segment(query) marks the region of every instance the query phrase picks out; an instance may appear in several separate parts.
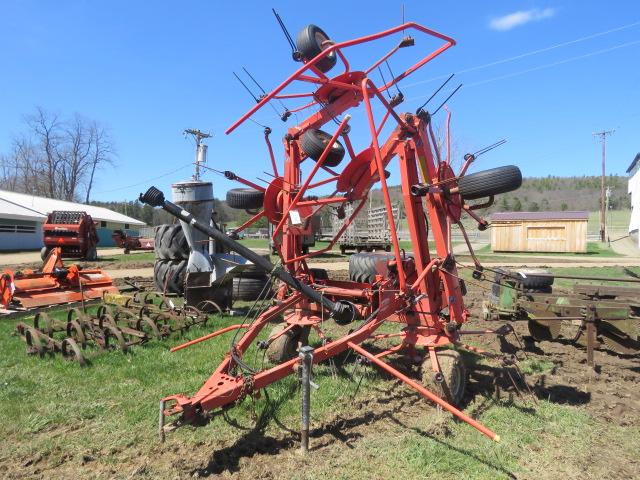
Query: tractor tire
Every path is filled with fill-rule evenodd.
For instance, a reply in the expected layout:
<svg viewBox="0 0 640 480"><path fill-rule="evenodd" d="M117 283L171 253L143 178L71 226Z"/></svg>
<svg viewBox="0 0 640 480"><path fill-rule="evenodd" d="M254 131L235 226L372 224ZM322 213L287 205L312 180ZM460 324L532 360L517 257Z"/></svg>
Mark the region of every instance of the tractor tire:
<svg viewBox="0 0 640 480"><path fill-rule="evenodd" d="M157 228L155 234L155 258L161 260L181 260L188 259L190 251L189 246L180 223L169 225L162 225Z"/></svg>
<svg viewBox="0 0 640 480"><path fill-rule="evenodd" d="M310 268L309 270L315 281L328 280L329 278L327 270L320 268Z"/></svg>
<svg viewBox="0 0 640 480"><path fill-rule="evenodd" d="M443 378L443 382L436 382L429 355L427 355L422 365L422 382L425 387L433 392L444 397L451 404L455 406L459 406L464 396L466 388L466 371L461 354L455 350L448 349L446 350L439 350L437 354L438 361Z"/></svg>
<svg viewBox="0 0 640 480"><path fill-rule="evenodd" d="M234 277L232 281L232 297L233 301L254 301L261 297L264 298L270 293L272 286L271 282L266 275L256 276L244 276Z"/></svg>
<svg viewBox="0 0 640 480"><path fill-rule="evenodd" d="M523 269L509 272L512 275L517 278L526 292L533 293L551 293L550 289L554 282L554 277L550 276L535 275L541 273L548 274L549 272L539 269ZM522 274L525 275L523 278Z"/></svg>
<svg viewBox="0 0 640 480"><path fill-rule="evenodd" d="M235 188L228 191L226 197L226 201L229 207L236 209L251 210L262 208L264 203L264 192L250 188Z"/></svg>
<svg viewBox="0 0 640 480"><path fill-rule="evenodd" d="M87 249L85 256L85 260L90 261L96 261L98 258L97 251L97 247L93 246Z"/></svg>
<svg viewBox="0 0 640 480"><path fill-rule="evenodd" d="M295 357L298 349L298 345L303 333L304 333L303 328L296 326L281 335L272 342L271 342L267 348L266 355L270 362L277 364L284 362ZM270 338L278 334L288 326L286 323L282 323L275 326L270 333Z"/></svg>
<svg viewBox="0 0 640 480"><path fill-rule="evenodd" d="M387 261L396 257L392 254L386 253L359 253L351 255L349 259L349 280L361 283L371 283L374 281L377 274L376 265L381 261Z"/></svg>
<svg viewBox="0 0 640 480"><path fill-rule="evenodd" d="M45 261L51 250L51 248L49 247L43 246L40 252L40 255L43 262Z"/></svg>
<svg viewBox="0 0 640 480"><path fill-rule="evenodd" d="M183 259L184 260L156 260L154 267L154 281L156 289L161 292L172 294L182 295L184 292L184 287L186 274L187 260Z"/></svg>
<svg viewBox="0 0 640 480"><path fill-rule="evenodd" d="M316 161L320 158L326 147L332 137L333 136L319 129L310 129L303 134L301 141L301 148L310 158ZM340 164L345 154L345 150L342 144L337 140L336 140L322 165L329 167L335 167Z"/></svg>
<svg viewBox="0 0 640 480"><path fill-rule="evenodd" d="M296 40L296 47L303 59L307 61L311 60L324 50L322 43L330 39L326 33L316 25L310 24L303 28L299 33ZM315 64L315 67L322 72L325 73L332 69L337 64L337 56L334 50Z"/></svg>
<svg viewBox="0 0 640 480"><path fill-rule="evenodd" d="M483 198L516 190L522 185L522 175L520 169L516 166L503 166L474 173L461 177L458 182L459 191L462 197L467 200L471 200Z"/></svg>

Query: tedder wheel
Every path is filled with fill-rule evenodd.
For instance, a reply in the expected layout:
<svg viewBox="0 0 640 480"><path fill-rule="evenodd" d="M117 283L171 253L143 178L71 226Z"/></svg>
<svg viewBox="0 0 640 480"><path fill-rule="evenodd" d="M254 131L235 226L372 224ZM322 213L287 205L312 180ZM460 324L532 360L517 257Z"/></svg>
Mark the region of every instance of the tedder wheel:
<svg viewBox="0 0 640 480"><path fill-rule="evenodd" d="M88 261L96 261L98 258L97 254L97 250L95 246L92 246L87 249L87 251L85 255L85 259Z"/></svg>
<svg viewBox="0 0 640 480"><path fill-rule="evenodd" d="M264 203L264 192L250 188L235 188L228 191L226 196L226 200L229 207L236 209L252 210L262 208Z"/></svg>
<svg viewBox="0 0 640 480"><path fill-rule="evenodd" d="M298 35L296 41L296 48L304 60L308 61L314 58L327 47L322 44L330 39L322 29L315 25L311 24L301 30ZM336 64L337 58L335 51L333 51L317 62L314 66L324 73L330 71Z"/></svg>
<svg viewBox="0 0 640 480"><path fill-rule="evenodd" d="M449 403L455 406L460 405L466 389L466 372L462 356L457 350L438 350L437 355L440 368L443 378L443 382L436 382L431 364L431 360L428 353L422 365L422 379L425 387L437 394L443 395Z"/></svg>
<svg viewBox="0 0 640 480"><path fill-rule="evenodd" d="M522 183L522 177L520 169L515 165L498 167L463 176L458 180L459 191L462 197L467 200L471 200L478 199L512 191L518 189Z"/></svg>
<svg viewBox="0 0 640 480"><path fill-rule="evenodd" d="M316 161L320 158L332 136L326 132L318 129L310 129L303 134L301 141L301 148L310 158ZM323 165L330 167L335 167L340 164L345 154L345 150L342 144L337 139L333 145L326 158Z"/></svg>
<svg viewBox="0 0 640 480"><path fill-rule="evenodd" d="M303 337L303 333L308 334L309 327L302 328L297 326L288 330L273 341L267 348L266 354L268 359L273 363L281 363L294 357L297 351L299 342ZM270 333L269 338L276 336L286 328L289 326L285 323L282 323L275 326ZM307 332L303 332L306 328Z"/></svg>
<svg viewBox="0 0 640 480"><path fill-rule="evenodd" d="M41 248L40 254L41 258L44 262L45 261L48 255L51 250L51 248L45 246Z"/></svg>

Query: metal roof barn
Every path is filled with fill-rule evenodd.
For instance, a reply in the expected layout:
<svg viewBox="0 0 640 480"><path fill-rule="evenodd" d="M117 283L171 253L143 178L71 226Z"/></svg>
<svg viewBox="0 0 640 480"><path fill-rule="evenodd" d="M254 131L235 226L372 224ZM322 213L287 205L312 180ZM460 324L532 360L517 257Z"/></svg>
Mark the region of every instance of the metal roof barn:
<svg viewBox="0 0 640 480"><path fill-rule="evenodd" d="M123 229L135 234L139 228L145 226L144 222L105 208L26 194L0 190L0 250L23 250L38 249L42 247L43 241L42 225L46 219L47 213L55 210L78 211L85 211L98 223L97 228L101 247L115 245L110 235L114 229Z"/></svg>

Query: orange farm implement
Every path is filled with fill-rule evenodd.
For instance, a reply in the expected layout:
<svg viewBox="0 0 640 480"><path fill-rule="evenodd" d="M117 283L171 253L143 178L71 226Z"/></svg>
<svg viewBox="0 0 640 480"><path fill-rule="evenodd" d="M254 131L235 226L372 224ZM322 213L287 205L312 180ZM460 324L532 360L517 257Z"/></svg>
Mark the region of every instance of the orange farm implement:
<svg viewBox="0 0 640 480"><path fill-rule="evenodd" d="M0 304L5 309L28 309L52 305L79 302L90 299L101 298L104 292L113 293L118 292L110 276L99 269L82 269L76 265L65 267L62 262L62 247L55 247L49 253L45 260L41 271L24 270L15 272L7 270L0 275Z"/></svg>
<svg viewBox="0 0 640 480"><path fill-rule="evenodd" d="M246 323L229 327L239 332L224 360L193 396L174 394L161 400L160 427L167 416L179 415L176 424L195 423L208 412L225 407L296 371L301 360L294 355L298 344L305 344L312 330L323 340L312 356L315 364L351 349L494 441L500 436L455 407L464 392L464 367L460 353L447 347L467 348L462 339L469 314L463 299L466 290L451 249L451 225L456 223L466 237L460 220L463 213L469 214L483 230L489 225L474 210L491 204L494 195L518 189L522 179L518 167L510 166L464 175L478 154L467 154L462 169L454 174L449 151L439 152L426 104L409 114L395 111L405 98L399 92L391 98L390 89L454 45L455 40L411 21L374 35L336 43L319 27L310 24L299 33L293 57L304 64L272 91L261 96L255 106L226 130L230 134L270 102L298 102L302 105L285 109L282 120L307 113L307 117L289 128L283 139L284 164L279 170L269 138L270 127L263 131L272 168L270 183L264 188L227 170L222 174L244 185L228 193L254 216L234 231L238 233L264 217L273 225L272 238L280 259L276 265L164 198L164 194L153 186L139 197L142 202L161 208L249 260L280 282L271 306ZM391 235L391 253L367 253L370 272L365 281L336 281L307 265L307 261L331 249L364 206L373 187L379 183ZM325 248L304 254L301 241L311 227L311 219L326 207L344 218L344 224ZM400 248L386 171L393 161L400 176L402 200L413 248L411 256ZM257 348L279 348L276 365L264 369L249 365L245 354L263 328L282 315L284 319L267 340L258 342ZM445 394L446 400L384 361L386 356L405 352L412 361L421 358L426 376ZM397 53L406 49L420 49L417 62L378 85L373 75ZM361 45L371 54L374 46L386 42L390 48L366 68L355 69L346 56L350 48ZM349 332L330 341L322 329L329 318L342 325L355 323ZM374 354L363 345L385 339L398 340L396 345ZM350 112L364 114L359 120L360 135L353 138ZM385 323L399 326L396 333L375 333ZM326 74L340 62L343 71L332 77ZM467 201L484 198L489 201L471 206ZM355 142L364 138L364 148L356 150ZM347 217L344 206L348 203L355 205ZM435 243L435 253L429 250L429 236ZM481 265L476 262L475 276L480 276ZM311 91L303 91L301 85L311 85ZM319 129L335 126L333 133Z"/></svg>

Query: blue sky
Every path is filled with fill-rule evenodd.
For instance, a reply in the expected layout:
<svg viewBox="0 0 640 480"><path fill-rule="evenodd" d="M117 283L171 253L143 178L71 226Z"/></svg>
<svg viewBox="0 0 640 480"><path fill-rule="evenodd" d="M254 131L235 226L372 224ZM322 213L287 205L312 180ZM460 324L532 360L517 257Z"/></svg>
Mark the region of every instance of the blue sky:
<svg viewBox="0 0 640 480"><path fill-rule="evenodd" d="M412 112L438 85L438 78L459 71L454 81L465 85L450 102L455 140L462 151L472 151L505 137L509 143L482 158L475 170L511 163L519 165L526 176L599 174L600 147L591 132L606 129L617 129L608 142L608 172L622 174L640 148L640 3L636 1L531 1L438 2L410 1L351 2L325 1L321 4L286 1L258 2L136 2L112 0L108 2L0 0L0 153L9 150L11 137L22 130L22 118L38 105L66 116L77 112L110 126L118 150L117 167L103 172L94 188L94 199L132 199L152 183L167 190L170 182L191 176L190 166L166 175L192 161L193 145L180 134L186 128L199 128L215 134L209 142L209 165L215 168L232 170L249 178L260 177L268 164L261 129L248 122L228 137L223 130L254 104L232 75L246 67L267 89L276 85L297 67L269 8L276 7L293 35L309 22L318 24L336 41L346 40L395 26L401 22L401 6L404 2L406 18L456 38L457 45L400 84L407 99L400 109ZM266 108L255 119L274 128L273 141L276 149L286 126ZM215 194L220 197L234 184L212 174L205 175L214 182ZM361 149L368 136L356 131L354 122L354 139ZM432 45L419 42L410 52L415 55ZM354 52L354 62L370 52ZM445 119L442 111L435 122Z"/></svg>

